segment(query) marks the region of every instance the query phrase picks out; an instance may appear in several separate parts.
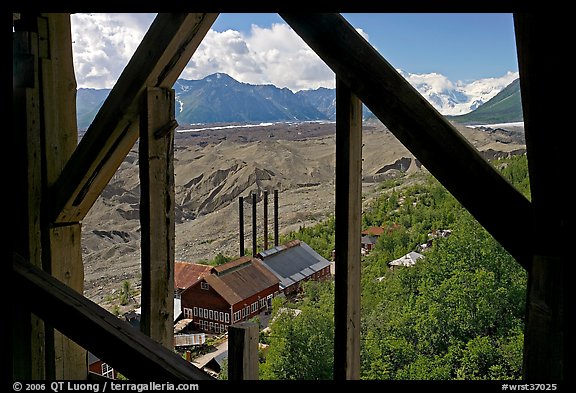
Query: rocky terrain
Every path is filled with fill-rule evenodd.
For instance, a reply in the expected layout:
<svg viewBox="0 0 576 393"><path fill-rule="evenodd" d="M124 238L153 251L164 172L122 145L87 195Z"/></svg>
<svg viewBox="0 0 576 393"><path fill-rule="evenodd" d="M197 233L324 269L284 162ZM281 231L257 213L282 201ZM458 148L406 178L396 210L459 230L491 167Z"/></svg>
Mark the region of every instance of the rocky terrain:
<svg viewBox="0 0 576 393"><path fill-rule="evenodd" d="M244 196L245 246L251 248L251 193L255 192L261 202L264 189L269 191L269 233L272 234L272 191L279 190L279 227L282 234L322 220L334 212L335 124L328 122L311 123L293 123L263 124L255 127L221 125L180 127L179 131L194 128L203 130L177 132L175 139L176 250L176 259L193 262L213 259L218 253L233 257L239 253L238 196ZM83 222L83 256L85 267L85 296L100 304L108 303L120 289L123 281L128 279L137 289L140 279L140 239L138 153L135 145ZM375 121L364 124L363 143L363 190L366 202L379 190L380 181L414 171L425 170L381 123ZM457 126L460 132L488 158L521 153L525 147L523 129L519 127L493 128L471 128ZM258 234L262 236L262 203L258 204Z"/></svg>

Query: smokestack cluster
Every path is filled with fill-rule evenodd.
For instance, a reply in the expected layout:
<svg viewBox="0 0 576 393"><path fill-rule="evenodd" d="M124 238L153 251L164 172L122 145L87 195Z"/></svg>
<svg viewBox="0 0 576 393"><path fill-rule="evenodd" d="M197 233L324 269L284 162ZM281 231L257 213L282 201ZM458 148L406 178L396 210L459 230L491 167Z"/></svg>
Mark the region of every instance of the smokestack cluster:
<svg viewBox="0 0 576 393"><path fill-rule="evenodd" d="M257 197L256 193L252 193L252 256L256 256L258 252L257 243ZM245 255L244 239L244 211L243 207L244 199L241 195L239 198L239 225L240 247L240 255L241 257ZM268 242L268 191L264 191L263 194L264 209L263 220L264 242L264 250L267 250L269 245ZM278 246L279 242L278 217L278 190L274 190L274 246Z"/></svg>

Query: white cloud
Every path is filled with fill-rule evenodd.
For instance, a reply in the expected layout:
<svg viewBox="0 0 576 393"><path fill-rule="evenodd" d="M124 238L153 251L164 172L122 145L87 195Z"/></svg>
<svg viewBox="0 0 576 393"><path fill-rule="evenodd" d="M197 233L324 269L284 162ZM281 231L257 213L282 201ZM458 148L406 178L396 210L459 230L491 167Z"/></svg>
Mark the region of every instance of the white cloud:
<svg viewBox="0 0 576 393"><path fill-rule="evenodd" d="M418 86L420 91L424 90L428 90L438 92L444 92L455 88L454 84L445 76L441 74L436 73L420 74L404 73L400 71L401 73L410 84L414 86Z"/></svg>
<svg viewBox="0 0 576 393"><path fill-rule="evenodd" d="M280 87L287 87L293 91L322 87L334 87L334 74L287 24L277 23L268 28L252 25L250 32L245 35L237 31L231 30L220 32L210 30L187 66L181 74L182 79L199 79L216 72L227 73L241 82L257 84L271 83ZM73 14L71 18L75 69L78 87L111 88L130 59L153 20L156 14ZM368 37L360 28L359 33Z"/></svg>
<svg viewBox="0 0 576 393"><path fill-rule="evenodd" d="M78 87L111 88L114 84L136 49L155 16L154 14L131 14L127 13L117 14L78 14L71 15L71 27L73 43L74 65Z"/></svg>
<svg viewBox="0 0 576 393"><path fill-rule="evenodd" d="M239 32L231 30L220 32L210 30L182 74L182 78L198 79L215 72L223 72L242 82L256 84L273 84L279 87L286 87L294 91L320 87L334 87L334 74L323 62L287 24L274 24L269 28L264 28L253 24L249 33L245 36Z"/></svg>

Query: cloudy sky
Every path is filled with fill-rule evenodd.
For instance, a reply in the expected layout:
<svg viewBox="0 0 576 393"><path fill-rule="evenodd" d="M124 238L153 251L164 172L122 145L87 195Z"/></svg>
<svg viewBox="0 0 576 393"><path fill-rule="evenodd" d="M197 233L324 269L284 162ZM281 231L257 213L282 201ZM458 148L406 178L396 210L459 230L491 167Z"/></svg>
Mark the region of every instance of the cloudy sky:
<svg viewBox="0 0 576 393"><path fill-rule="evenodd" d="M487 78L509 78L518 72L512 14L364 14L356 13L343 15L393 66L415 78L426 78L432 83L448 87ZM221 14L181 75L185 79L199 79L216 72L223 72L242 82L256 84L269 83L295 91L323 87L334 87L334 74L277 14ZM75 68L78 87L111 88L134 52L156 15L139 13L103 14L78 14L71 16Z"/></svg>

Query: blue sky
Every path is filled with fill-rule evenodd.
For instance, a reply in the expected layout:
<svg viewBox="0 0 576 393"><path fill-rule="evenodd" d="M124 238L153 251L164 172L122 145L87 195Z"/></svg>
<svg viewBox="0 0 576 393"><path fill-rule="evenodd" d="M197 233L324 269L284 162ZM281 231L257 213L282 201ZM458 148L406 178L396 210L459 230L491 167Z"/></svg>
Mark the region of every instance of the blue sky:
<svg viewBox="0 0 576 393"><path fill-rule="evenodd" d="M442 14L430 13L420 14L414 13L400 14L352 13L342 14L354 27L362 29L369 36L369 40L390 63L396 67L412 73L426 73L435 72L443 74L451 80L469 81L502 75L509 71L518 71L512 14L484 13L486 14L462 13L452 13ZM213 26L215 31L236 30L249 34L252 23L267 28L276 23L286 23L278 14L255 13L253 14L221 14Z"/></svg>
<svg viewBox="0 0 576 393"><path fill-rule="evenodd" d="M485 78L500 78L518 72L512 14L364 14L342 14L395 67L406 73L441 76L446 84L468 83ZM278 14L221 14L180 77L187 79L199 79L215 72L226 72L241 82L258 84L269 83L295 90L321 87L333 87L334 77L331 71L288 26ZM73 47L78 87L111 88L154 18L156 14L72 14Z"/></svg>

